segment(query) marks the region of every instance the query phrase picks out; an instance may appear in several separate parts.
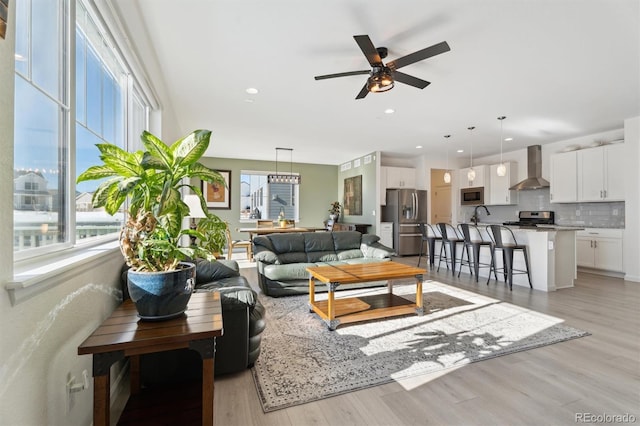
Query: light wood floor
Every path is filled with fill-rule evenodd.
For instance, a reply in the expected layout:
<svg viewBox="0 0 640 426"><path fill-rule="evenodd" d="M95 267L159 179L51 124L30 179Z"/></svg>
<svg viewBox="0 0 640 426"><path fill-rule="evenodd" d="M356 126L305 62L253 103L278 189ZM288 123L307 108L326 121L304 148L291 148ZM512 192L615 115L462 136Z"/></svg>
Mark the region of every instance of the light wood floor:
<svg viewBox="0 0 640 426"><path fill-rule="evenodd" d="M564 319L567 324L591 332L591 336L475 363L456 369L375 387L266 414L262 411L250 371L215 378L215 424L219 426L306 425L513 425L573 425L579 412L594 415L634 415L636 424L640 422L640 284L580 272L575 287L547 293L516 287L510 293L503 282L477 283L464 272L459 279L443 268L439 273L429 271L426 277ZM243 269L242 273L255 283L255 269ZM412 265L416 265L416 256L394 259Z"/></svg>

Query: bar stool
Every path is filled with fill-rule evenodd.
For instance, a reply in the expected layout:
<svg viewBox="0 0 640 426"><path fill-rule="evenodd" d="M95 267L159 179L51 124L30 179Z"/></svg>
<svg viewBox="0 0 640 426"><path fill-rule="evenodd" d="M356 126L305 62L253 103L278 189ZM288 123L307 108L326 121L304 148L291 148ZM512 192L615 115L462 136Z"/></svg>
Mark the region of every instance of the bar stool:
<svg viewBox="0 0 640 426"><path fill-rule="evenodd" d="M488 225L486 228L493 244L494 260L495 258L495 250L501 250L503 255L503 268L499 268L502 270L505 282L508 280L510 290L512 290L513 274L522 274L526 273L529 281L530 288L533 288L530 275L528 255L527 252L527 246L518 244L513 231L508 227L500 225ZM514 250L521 250L524 256L526 270L517 270L513 268ZM496 271L494 263L494 276ZM490 273L487 283L489 283L490 277Z"/></svg>
<svg viewBox="0 0 640 426"><path fill-rule="evenodd" d="M480 231L480 229L475 225L471 225L466 223L458 224L458 228L463 237L465 248L462 253L461 258L461 264L458 276L459 278L463 263L468 266L471 274L471 265L475 273L476 281L477 283L479 278L479 269L481 268L490 267L489 276L492 268L497 282L497 274L495 270L493 242L484 240ZM488 264L480 262L480 251L483 246L490 248L491 262ZM469 248L471 248L473 253L473 259L470 258L469 253ZM466 251L467 257L467 261L464 261L464 255Z"/></svg>
<svg viewBox="0 0 640 426"><path fill-rule="evenodd" d="M420 265L421 258L423 254L424 243L427 242L428 248L429 264L432 268L435 263L435 245L436 241L442 241L440 234L435 230L431 224L426 223L419 223L418 225L421 235L420 252L417 267L421 266ZM436 256L440 259L440 253ZM440 252L442 254L442 247Z"/></svg>
<svg viewBox="0 0 640 426"><path fill-rule="evenodd" d="M440 263L443 257L445 258L445 263L448 269L448 263L451 263L453 275L455 274L456 262L457 261L456 254L457 245L464 242L458 235L455 228L450 223L436 223L442 239L441 255L438 264L438 272L440 267ZM449 261L445 246L448 246L451 254L451 258ZM444 250L444 257L442 254L442 250Z"/></svg>

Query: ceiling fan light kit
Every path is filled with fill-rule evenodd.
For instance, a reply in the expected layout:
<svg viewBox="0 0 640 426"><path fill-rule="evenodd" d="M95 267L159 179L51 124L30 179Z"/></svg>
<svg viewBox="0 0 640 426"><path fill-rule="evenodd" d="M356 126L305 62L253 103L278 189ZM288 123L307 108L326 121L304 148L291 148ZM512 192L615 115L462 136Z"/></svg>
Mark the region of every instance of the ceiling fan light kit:
<svg viewBox="0 0 640 426"><path fill-rule="evenodd" d="M315 79L319 80L356 75L369 74L367 81L355 99L362 99L370 92L374 93L385 92L393 88L396 82L403 83L421 89L423 89L431 83L426 81L398 71L399 68L404 67L450 50L449 45L445 42L441 42L437 44L396 59L390 62L385 65L381 60L387 57L388 49L385 47L375 47L368 35L355 35L354 39L367 59L372 69L368 70L353 71L326 75L316 76Z"/></svg>

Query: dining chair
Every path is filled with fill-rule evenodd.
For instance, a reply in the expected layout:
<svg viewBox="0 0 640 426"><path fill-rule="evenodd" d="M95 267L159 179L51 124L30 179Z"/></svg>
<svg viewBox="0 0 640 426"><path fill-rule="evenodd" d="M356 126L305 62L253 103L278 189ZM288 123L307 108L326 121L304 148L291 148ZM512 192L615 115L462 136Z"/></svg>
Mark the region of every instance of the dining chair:
<svg viewBox="0 0 640 426"><path fill-rule="evenodd" d="M256 227L259 228L272 228L274 227L274 223L273 220L262 219L258 219L256 222Z"/></svg>
<svg viewBox="0 0 640 426"><path fill-rule="evenodd" d="M233 240L230 229L227 222L226 236L228 247L228 259L232 259L232 255L234 247L244 248L246 251L247 259L251 259L251 241L247 240Z"/></svg>

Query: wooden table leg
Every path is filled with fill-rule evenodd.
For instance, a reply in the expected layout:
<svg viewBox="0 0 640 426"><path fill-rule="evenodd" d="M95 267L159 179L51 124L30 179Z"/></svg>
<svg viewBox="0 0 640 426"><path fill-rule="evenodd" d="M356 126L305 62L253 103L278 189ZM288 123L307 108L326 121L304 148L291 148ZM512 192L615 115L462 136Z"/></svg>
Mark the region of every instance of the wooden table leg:
<svg viewBox="0 0 640 426"><path fill-rule="evenodd" d="M214 423L214 358L203 359L202 395L202 426L212 426Z"/></svg>
<svg viewBox="0 0 640 426"><path fill-rule="evenodd" d="M94 376L93 419L93 426L110 426L110 376L108 372L106 374L98 376Z"/></svg>
<svg viewBox="0 0 640 426"><path fill-rule="evenodd" d="M214 423L214 366L215 344L215 339L207 339L197 340L189 342L189 348L198 352L201 356L203 369L202 374L202 426L212 426Z"/></svg>
<svg viewBox="0 0 640 426"><path fill-rule="evenodd" d="M416 313L419 315L423 315L425 311L424 309L423 302L423 287L422 289L423 280L422 275L417 275L416 278Z"/></svg>

